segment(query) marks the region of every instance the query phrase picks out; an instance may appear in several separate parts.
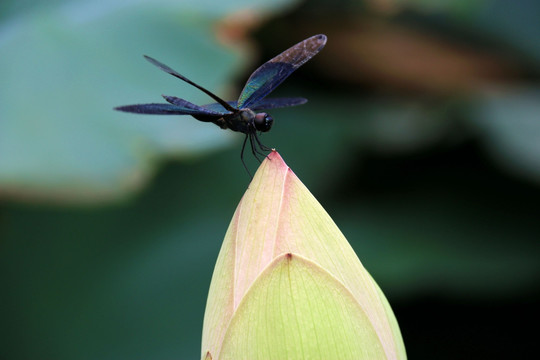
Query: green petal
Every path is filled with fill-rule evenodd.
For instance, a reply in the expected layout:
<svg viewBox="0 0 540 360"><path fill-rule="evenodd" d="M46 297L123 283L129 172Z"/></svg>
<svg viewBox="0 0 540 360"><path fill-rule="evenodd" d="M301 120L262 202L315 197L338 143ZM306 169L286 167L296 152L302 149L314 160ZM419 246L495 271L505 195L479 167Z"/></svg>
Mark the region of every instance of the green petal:
<svg viewBox="0 0 540 360"><path fill-rule="evenodd" d="M314 263L293 254L285 254L276 258L251 287L236 311L224 340L220 359L386 359L381 343L369 319L349 291L335 278Z"/></svg>

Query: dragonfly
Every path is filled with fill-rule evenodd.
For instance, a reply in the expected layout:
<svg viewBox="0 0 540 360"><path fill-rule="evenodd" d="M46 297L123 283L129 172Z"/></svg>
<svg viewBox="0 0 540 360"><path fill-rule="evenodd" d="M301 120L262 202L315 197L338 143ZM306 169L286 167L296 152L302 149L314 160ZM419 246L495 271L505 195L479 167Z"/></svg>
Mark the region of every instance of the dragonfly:
<svg viewBox="0 0 540 360"><path fill-rule="evenodd" d="M162 95L167 103L154 103L129 105L116 107L115 110L131 113L142 114L173 115L189 115L200 121L213 123L223 129L228 129L245 134L240 156L242 162L249 174L249 171L244 161L244 153L248 140L253 156L260 161L257 155L265 156L263 152L271 149L262 144L257 134L268 132L272 127L274 119L268 113L257 111L301 105L306 103L307 99L299 97L275 98L265 98L297 69L322 50L328 38L322 33L308 38L291 47L265 63L254 71L248 79L237 101L226 101L200 85L192 81L166 65L144 54L145 59L163 71L193 86L207 94L217 102L200 106L183 99L174 96Z"/></svg>

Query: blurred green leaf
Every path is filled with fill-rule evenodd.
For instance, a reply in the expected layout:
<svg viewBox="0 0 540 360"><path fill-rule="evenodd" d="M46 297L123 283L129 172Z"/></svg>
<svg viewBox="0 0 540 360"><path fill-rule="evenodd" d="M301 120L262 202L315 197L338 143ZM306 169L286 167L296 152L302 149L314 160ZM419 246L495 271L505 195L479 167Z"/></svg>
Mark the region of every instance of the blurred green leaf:
<svg viewBox="0 0 540 360"><path fill-rule="evenodd" d="M507 89L499 93L487 94L476 102L472 120L478 131L482 136L484 145L491 155L494 162L513 173L540 183L540 88L523 88L521 89Z"/></svg>
<svg viewBox="0 0 540 360"><path fill-rule="evenodd" d="M435 21L445 23L455 30L460 28L477 37L485 40L491 37L491 43L503 44L505 48L511 48L515 52L521 53L520 60L523 61L523 55L529 56L537 72L540 68L538 65L540 60L540 44L537 40L540 32L540 2L533 0L518 0L514 1L498 0L476 0L472 1L464 0L396 0L396 3L409 4L427 15L439 15ZM441 15L451 15L441 19Z"/></svg>
<svg viewBox="0 0 540 360"><path fill-rule="evenodd" d="M495 38L513 48L515 52L515 56L528 57L536 71L540 71L540 44L538 41L538 35L540 32L540 2L533 0L519 0L510 2L503 0L485 0L484 5L475 12L475 16L469 19L469 25L474 32L483 32Z"/></svg>
<svg viewBox="0 0 540 360"><path fill-rule="evenodd" d="M198 357L205 302L213 264L235 204L249 180L240 163L233 167L226 159L234 155L229 152L217 155L199 164L178 164L162 173L146 193L126 204L92 209L60 208L11 205L0 208L2 219L0 251L0 315L3 319L0 352L1 359L111 359L128 358L132 359L167 358L189 359ZM213 199L215 206L210 207L201 202L201 193ZM222 174L221 188L215 186L215 174ZM234 173L242 173L240 181L235 180Z"/></svg>
<svg viewBox="0 0 540 360"><path fill-rule="evenodd" d="M218 17L245 7L247 1L223 1L209 6L209 1L189 2L161 1L152 3L136 2L130 7L119 1L100 3L89 1L77 1L49 7L42 6L5 22L0 29L0 75L3 85L0 89L0 185L6 195L34 196L71 201L98 201L122 196L140 187L152 173L158 159L165 155L188 157L230 144L230 134L187 117L136 116L112 111L114 106L135 103L163 101L160 94L178 95L197 103L212 102L206 95L153 67L142 58L143 53L150 54L194 80L222 95L233 73L238 71L247 59L219 44L210 30ZM261 2L248 2L253 10L279 9L288 2L282 1L270 5Z"/></svg>
<svg viewBox="0 0 540 360"><path fill-rule="evenodd" d="M394 0L395 4L398 5L412 7L419 9L426 12L442 12L459 15L470 13L472 10L476 10L484 3L490 0ZM384 6L386 1L372 0L374 4L380 3L380 6Z"/></svg>

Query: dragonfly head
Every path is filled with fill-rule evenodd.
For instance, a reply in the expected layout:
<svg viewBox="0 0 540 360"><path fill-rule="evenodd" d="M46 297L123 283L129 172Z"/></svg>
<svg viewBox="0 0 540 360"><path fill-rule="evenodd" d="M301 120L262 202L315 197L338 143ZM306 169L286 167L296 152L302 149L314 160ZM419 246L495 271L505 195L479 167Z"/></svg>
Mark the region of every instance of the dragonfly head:
<svg viewBox="0 0 540 360"><path fill-rule="evenodd" d="M258 131L265 132L266 132L270 130L273 124L273 119L269 114L265 113L258 113L255 115L254 122L255 127Z"/></svg>

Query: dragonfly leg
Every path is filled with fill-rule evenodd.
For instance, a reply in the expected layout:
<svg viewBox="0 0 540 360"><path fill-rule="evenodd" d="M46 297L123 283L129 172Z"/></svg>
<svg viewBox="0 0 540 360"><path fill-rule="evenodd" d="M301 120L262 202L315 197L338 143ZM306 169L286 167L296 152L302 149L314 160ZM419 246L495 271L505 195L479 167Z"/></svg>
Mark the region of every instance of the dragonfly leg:
<svg viewBox="0 0 540 360"><path fill-rule="evenodd" d="M262 151L270 151L271 149L267 147L263 144L261 142L258 137L256 133L253 133L253 137L254 137L257 143L257 144L261 150ZM268 159L270 159L267 154L261 153L263 152L257 152L261 155Z"/></svg>
<svg viewBox="0 0 540 360"><path fill-rule="evenodd" d="M252 152L252 153L254 156L259 162L260 163L262 162L257 155L263 155L265 154L261 154L257 148L256 149L256 144L254 143L253 138L254 134L250 132L249 136L249 140Z"/></svg>
<svg viewBox="0 0 540 360"><path fill-rule="evenodd" d="M240 156L241 160L242 163L247 172L251 179L252 178L253 178L244 160L244 152L247 140L248 140L248 136L246 133L246 136L243 142L243 143ZM251 143L251 140L250 141Z"/></svg>
<svg viewBox="0 0 540 360"><path fill-rule="evenodd" d="M264 154L263 151L268 151L272 150L268 148L262 144L256 134L255 132L253 135L254 139L255 137L256 145L254 145L257 153L258 154L266 158L268 158L268 155ZM259 146L260 150L258 148L257 150L257 145Z"/></svg>
<svg viewBox="0 0 540 360"><path fill-rule="evenodd" d="M263 144L261 142L258 137L256 133L253 134L253 135L259 147L262 151L269 151L272 150Z"/></svg>

